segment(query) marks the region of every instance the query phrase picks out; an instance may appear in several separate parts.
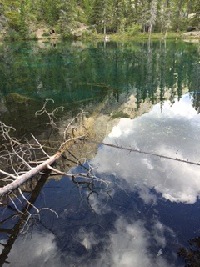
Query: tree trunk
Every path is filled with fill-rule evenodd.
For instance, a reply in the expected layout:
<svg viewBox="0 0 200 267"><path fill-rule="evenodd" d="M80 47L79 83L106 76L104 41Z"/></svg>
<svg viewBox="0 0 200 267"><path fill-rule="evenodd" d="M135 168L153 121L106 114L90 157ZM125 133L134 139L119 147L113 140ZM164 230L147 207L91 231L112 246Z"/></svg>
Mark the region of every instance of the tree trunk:
<svg viewBox="0 0 200 267"><path fill-rule="evenodd" d="M19 176L18 177L18 178L9 184L1 188L0 189L0 196L1 196L8 193L9 192L19 187L20 186L29 179L31 178L43 170L48 169L48 165L52 165L57 159L61 157L62 153L60 152L58 152L52 156L45 161L23 174Z"/></svg>
<svg viewBox="0 0 200 267"><path fill-rule="evenodd" d="M103 31L104 35L106 35L106 31L107 33L106 28L106 24L104 23L103 27Z"/></svg>

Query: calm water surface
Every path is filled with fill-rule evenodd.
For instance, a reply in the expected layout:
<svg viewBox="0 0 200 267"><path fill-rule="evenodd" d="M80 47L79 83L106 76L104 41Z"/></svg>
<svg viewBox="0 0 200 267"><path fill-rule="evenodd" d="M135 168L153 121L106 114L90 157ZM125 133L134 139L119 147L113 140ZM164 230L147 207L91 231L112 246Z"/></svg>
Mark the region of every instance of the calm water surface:
<svg viewBox="0 0 200 267"><path fill-rule="evenodd" d="M17 212L12 203L1 206L0 227L1 252L0 261L1 266L64 266L155 267L185 266L184 259L188 260L188 252L193 245L190 260L200 265L195 252L199 258L200 222L200 203L199 199L200 189L200 117L199 113L200 103L200 49L198 44L189 44L178 42L154 42L150 45L142 43L99 43L95 44L61 43L55 47L47 44L35 43L5 44L0 47L0 119L16 128L16 136L21 137L33 133L39 137L47 135L48 127L44 118L35 118L35 111L40 109L46 98L53 98L55 107L63 105L64 113L58 113L58 124L64 124L81 109L87 111L87 118L95 118L98 146L93 147L93 143L88 143L88 147L92 152L84 166L90 166L99 180L93 192L80 185L79 187L66 177L39 181L33 191L25 194L41 212L39 217L35 209L29 209L31 216L23 215L24 209L21 203L15 202L22 213ZM74 165L69 171L75 173L84 171L83 167ZM183 257L177 256L179 251ZM177 161L182 158L185 162Z"/></svg>

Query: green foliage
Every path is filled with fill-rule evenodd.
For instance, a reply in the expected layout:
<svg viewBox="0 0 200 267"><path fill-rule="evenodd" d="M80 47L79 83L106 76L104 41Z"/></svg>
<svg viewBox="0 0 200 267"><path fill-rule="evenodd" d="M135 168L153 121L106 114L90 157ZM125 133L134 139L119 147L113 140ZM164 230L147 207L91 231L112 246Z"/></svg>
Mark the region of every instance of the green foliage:
<svg viewBox="0 0 200 267"><path fill-rule="evenodd" d="M61 37L62 35L62 39L73 39L73 34L68 31L64 32L62 32Z"/></svg>
<svg viewBox="0 0 200 267"><path fill-rule="evenodd" d="M77 17L80 23L81 23L87 24L88 20L87 22L87 17L83 9L81 8L77 8Z"/></svg>
<svg viewBox="0 0 200 267"><path fill-rule="evenodd" d="M58 1L50 0L43 0L41 1L40 12L40 18L41 20L45 20L49 25L53 26L59 18L59 14L60 8Z"/></svg>
<svg viewBox="0 0 200 267"><path fill-rule="evenodd" d="M127 28L127 34L130 36L132 36L139 33L140 31L141 33L141 26L137 24L133 24L132 26Z"/></svg>
<svg viewBox="0 0 200 267"><path fill-rule="evenodd" d="M45 32L41 35L44 37L49 37L50 35L50 33L46 32Z"/></svg>
<svg viewBox="0 0 200 267"><path fill-rule="evenodd" d="M97 33L122 33L127 32L129 36L136 34L143 30L143 32L160 32L164 34L169 31L186 31L188 26L199 28L200 0L150 0L146 1L142 0L0 0L0 25L2 28L1 17L5 18L8 28L9 35L11 39L25 38L29 38L33 28L36 29L38 24L56 28L57 32L61 33L63 37L71 37L78 27L80 27L80 23L91 26L96 29Z"/></svg>
<svg viewBox="0 0 200 267"><path fill-rule="evenodd" d="M110 30L112 27L112 1L110 0L95 0L94 3L92 10L91 19L91 23L96 25L97 31L100 33L106 33L106 31L109 27Z"/></svg>
<svg viewBox="0 0 200 267"><path fill-rule="evenodd" d="M197 27L200 28L200 11L199 14L197 12L194 17L188 19L188 25L193 27Z"/></svg>
<svg viewBox="0 0 200 267"><path fill-rule="evenodd" d="M7 32L7 34L5 38L6 39L11 41L15 41L20 39L21 38L19 32L17 32L17 31L13 29L9 29Z"/></svg>
<svg viewBox="0 0 200 267"><path fill-rule="evenodd" d="M76 26L77 13L76 2L75 0L67 1L61 0L60 3L60 11L59 18L57 22L57 25L59 29L59 31L62 35L64 38L68 38L72 36L73 27L74 29Z"/></svg>
<svg viewBox="0 0 200 267"><path fill-rule="evenodd" d="M188 26L190 25L188 19L186 18L181 18L177 19L174 19L172 22L172 30L175 31L179 32L180 31L185 31L187 30L187 26Z"/></svg>

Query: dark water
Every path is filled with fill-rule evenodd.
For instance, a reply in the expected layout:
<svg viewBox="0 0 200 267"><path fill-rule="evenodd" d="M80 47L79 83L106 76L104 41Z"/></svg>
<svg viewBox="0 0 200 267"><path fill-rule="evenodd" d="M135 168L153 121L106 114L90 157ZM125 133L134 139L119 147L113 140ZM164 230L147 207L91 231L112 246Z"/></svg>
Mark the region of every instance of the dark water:
<svg viewBox="0 0 200 267"><path fill-rule="evenodd" d="M39 109L47 97L55 100L54 106L64 106L64 114L58 114L59 124L74 116L80 109L87 110L87 117L92 117L96 109L99 113L94 120L104 122L97 130L101 138L93 156L84 165L91 168L96 179L95 188L86 188L82 183L78 186L65 176L45 181L45 177L39 181L34 190L25 194L40 212L33 208L22 205L19 201L15 202L19 210L12 203L2 205L0 233L1 249L0 264L14 266L86 266L149 267L185 266L184 259L189 257L187 253L193 245L189 261L194 261L198 266L200 231L200 168L199 164L200 138L199 96L200 88L200 53L198 44L189 44L171 41L166 43L162 42L153 42L150 47L146 42L136 43L59 44L55 47L37 43L5 44L0 49L0 94L1 98L0 111L1 120L17 128L17 136L27 135L31 132L37 136L45 135L47 126L44 118L35 118L35 111ZM74 166L69 172L78 173L84 171L82 166ZM177 256L181 250L182 257ZM29 213L24 211L28 208Z"/></svg>

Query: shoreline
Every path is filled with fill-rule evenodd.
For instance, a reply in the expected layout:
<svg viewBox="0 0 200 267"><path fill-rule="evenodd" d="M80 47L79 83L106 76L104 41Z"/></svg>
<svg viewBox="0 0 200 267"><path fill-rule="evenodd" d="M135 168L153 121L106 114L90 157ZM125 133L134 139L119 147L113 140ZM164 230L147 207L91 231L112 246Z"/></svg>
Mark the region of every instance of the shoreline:
<svg viewBox="0 0 200 267"><path fill-rule="evenodd" d="M66 40L77 41L103 41L110 42L108 41L118 42L135 41L144 40L148 40L149 38L149 34L147 33L136 33L135 35L131 35L127 33L114 33L110 34L105 35L103 34L97 34L83 35L77 38L76 36L68 38L62 38L60 34L55 34L54 36L46 37L38 37L36 36L32 38L18 38L13 40L13 39L6 38L0 34L0 43L8 42L21 41L31 41L36 40L34 41L50 42L51 40L55 42L56 41ZM178 40L182 40L187 42L191 41L196 43L200 42L200 31L195 31L197 32L182 32L180 33L170 32L166 35L162 33L152 33L150 39L151 41L156 40L174 40L174 39Z"/></svg>

